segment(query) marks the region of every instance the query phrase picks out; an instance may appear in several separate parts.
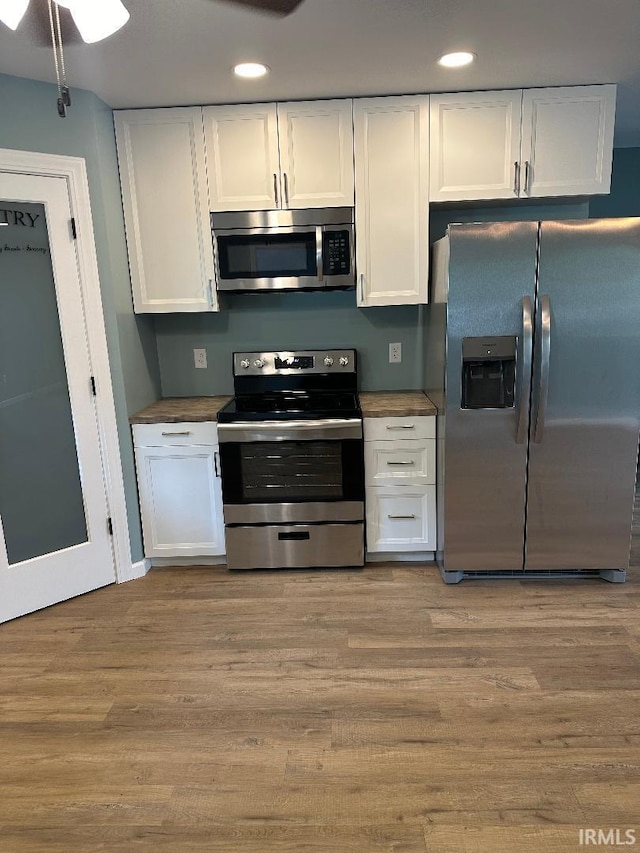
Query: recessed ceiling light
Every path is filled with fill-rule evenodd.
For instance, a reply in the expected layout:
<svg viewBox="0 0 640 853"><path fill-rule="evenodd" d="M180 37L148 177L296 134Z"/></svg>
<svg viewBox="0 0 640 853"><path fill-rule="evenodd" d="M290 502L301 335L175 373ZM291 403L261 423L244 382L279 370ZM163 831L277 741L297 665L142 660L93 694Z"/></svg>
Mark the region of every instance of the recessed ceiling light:
<svg viewBox="0 0 640 853"><path fill-rule="evenodd" d="M233 70L236 75L245 78L258 78L264 76L269 72L269 68L262 63L248 62L246 63L241 63L234 66Z"/></svg>
<svg viewBox="0 0 640 853"><path fill-rule="evenodd" d="M473 62L476 55L470 52L462 51L460 52L454 52L445 54L438 59L438 64L448 68L455 68L467 65Z"/></svg>

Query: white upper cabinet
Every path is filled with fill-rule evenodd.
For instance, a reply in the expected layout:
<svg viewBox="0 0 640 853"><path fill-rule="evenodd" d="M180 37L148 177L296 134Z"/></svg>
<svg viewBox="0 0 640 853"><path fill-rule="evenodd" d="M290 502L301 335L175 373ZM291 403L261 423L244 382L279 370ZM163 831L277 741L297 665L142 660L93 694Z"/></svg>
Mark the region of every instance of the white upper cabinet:
<svg viewBox="0 0 640 853"><path fill-rule="evenodd" d="M210 210L217 211L274 209L279 206L280 192L280 167L278 147L277 114L275 104L256 104L221 107L205 107L203 111L207 156Z"/></svg>
<svg viewBox="0 0 640 853"><path fill-rule="evenodd" d="M354 205L352 100L340 100L231 106L227 107L205 107L203 111L207 151L210 207L214 211L303 208Z"/></svg>
<svg viewBox="0 0 640 853"><path fill-rule="evenodd" d="M431 201L446 201L586 195L609 192L612 160L615 107L615 85L601 85L523 90L435 95L431 97Z"/></svg>
<svg viewBox="0 0 640 853"><path fill-rule="evenodd" d="M358 272L357 301L359 306L414 304L427 302L429 236L428 232L429 152L429 96L410 96L354 100L356 194L355 217L357 238L356 245L356 264Z"/></svg>
<svg viewBox="0 0 640 853"><path fill-rule="evenodd" d="M616 90L615 85L601 85L524 90L522 112L522 142L521 161L523 165L521 196L544 197L609 193L611 176Z"/></svg>
<svg viewBox="0 0 640 853"><path fill-rule="evenodd" d="M127 240L135 312L184 312L217 310L216 292L213 283L214 274L212 241L209 220L202 110L197 107L123 111L115 112L115 125Z"/></svg>
<svg viewBox="0 0 640 853"><path fill-rule="evenodd" d="M431 129L430 200L437 201L513 198L520 155L521 90L514 91L462 93L446 95L431 95Z"/></svg>
<svg viewBox="0 0 640 853"><path fill-rule="evenodd" d="M299 208L341 206L354 206L353 121L351 100L323 101L278 104L278 120L280 160L282 174L284 207Z"/></svg>

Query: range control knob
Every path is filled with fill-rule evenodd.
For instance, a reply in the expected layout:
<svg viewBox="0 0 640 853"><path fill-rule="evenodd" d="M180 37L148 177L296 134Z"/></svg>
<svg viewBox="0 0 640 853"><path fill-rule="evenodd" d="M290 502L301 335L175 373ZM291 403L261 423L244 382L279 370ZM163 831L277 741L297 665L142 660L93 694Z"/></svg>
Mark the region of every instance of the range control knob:
<svg viewBox="0 0 640 853"><path fill-rule="evenodd" d="M339 360L339 364L344 367L348 365L349 361L348 357L344 356L341 356Z"/></svg>
<svg viewBox="0 0 640 853"><path fill-rule="evenodd" d="M331 356L326 356L324 359L324 365L328 367L330 367L334 364L334 360Z"/></svg>
<svg viewBox="0 0 640 853"><path fill-rule="evenodd" d="M250 365L250 361L248 359L245 359L241 360L240 365L243 369L248 369Z"/></svg>
<svg viewBox="0 0 640 853"><path fill-rule="evenodd" d="M255 368L260 368L264 367L265 363L264 359L259 358L255 359L253 364Z"/></svg>

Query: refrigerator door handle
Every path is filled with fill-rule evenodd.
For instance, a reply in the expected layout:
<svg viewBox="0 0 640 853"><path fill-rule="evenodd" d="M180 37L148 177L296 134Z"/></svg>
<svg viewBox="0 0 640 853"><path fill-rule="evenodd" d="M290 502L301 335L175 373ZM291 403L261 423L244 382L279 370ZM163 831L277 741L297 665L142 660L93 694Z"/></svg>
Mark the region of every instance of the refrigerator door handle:
<svg viewBox="0 0 640 853"><path fill-rule="evenodd" d="M550 298L547 294L540 297L541 315L540 332L541 332L539 388L534 434L534 443L541 443L543 438L548 393L551 339L551 325Z"/></svg>
<svg viewBox="0 0 640 853"><path fill-rule="evenodd" d="M530 296L523 296L522 301L522 370L518 409L518 418L516 436L516 443L520 444L524 443L527 433L531 384L532 350L533 335L532 302Z"/></svg>

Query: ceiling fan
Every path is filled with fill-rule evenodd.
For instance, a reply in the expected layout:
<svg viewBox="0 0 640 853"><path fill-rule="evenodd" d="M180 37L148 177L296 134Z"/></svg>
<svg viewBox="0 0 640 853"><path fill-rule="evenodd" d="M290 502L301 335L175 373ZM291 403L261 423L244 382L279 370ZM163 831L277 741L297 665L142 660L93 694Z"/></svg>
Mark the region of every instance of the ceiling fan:
<svg viewBox="0 0 640 853"><path fill-rule="evenodd" d="M0 0L0 21L13 30L17 29L29 7L28 27L30 35L39 43L52 45L59 93L57 103L59 116L64 117L71 102L69 89L66 83L63 43L78 42L93 43L106 38L119 30L129 20L130 14L121 0L33 0L30 5L30 0ZM228 4L284 17L295 10L304 0L220 0Z"/></svg>

